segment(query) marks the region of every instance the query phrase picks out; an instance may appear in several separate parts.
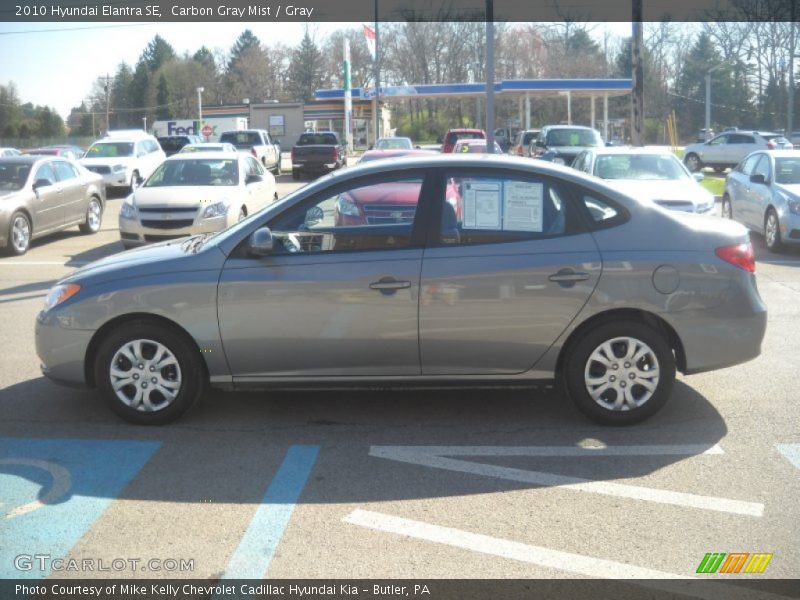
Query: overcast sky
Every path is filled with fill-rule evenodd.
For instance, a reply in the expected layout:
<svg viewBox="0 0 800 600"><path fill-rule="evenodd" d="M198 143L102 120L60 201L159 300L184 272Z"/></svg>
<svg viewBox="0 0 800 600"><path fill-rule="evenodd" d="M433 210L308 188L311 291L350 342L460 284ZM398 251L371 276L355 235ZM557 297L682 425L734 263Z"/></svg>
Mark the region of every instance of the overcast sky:
<svg viewBox="0 0 800 600"><path fill-rule="evenodd" d="M302 39L305 25L301 23L148 23L144 24L84 23L0 23L0 54L3 58L0 80L4 85L14 81L21 101L54 107L65 119L72 107L78 106L88 94L95 79L106 73L113 75L123 60L133 67L147 43L157 34L167 40L179 54L193 53L204 44L212 50L220 48L227 52L244 29L250 28L266 45L278 41L294 47ZM319 41L338 28L358 27L361 23L313 23L309 25ZM601 37L604 27L613 35L630 36L630 23L610 23L597 26L592 33Z"/></svg>

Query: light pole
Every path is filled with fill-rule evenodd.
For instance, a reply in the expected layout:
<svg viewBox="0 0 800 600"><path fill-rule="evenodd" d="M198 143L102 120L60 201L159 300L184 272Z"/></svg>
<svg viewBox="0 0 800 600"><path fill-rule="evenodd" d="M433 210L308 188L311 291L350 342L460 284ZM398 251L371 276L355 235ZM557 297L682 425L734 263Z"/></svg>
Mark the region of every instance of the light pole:
<svg viewBox="0 0 800 600"><path fill-rule="evenodd" d="M705 90L706 94L705 105L705 141L709 141L710 137L711 105L711 73L721 68L723 65L717 65L706 71L705 78Z"/></svg>
<svg viewBox="0 0 800 600"><path fill-rule="evenodd" d="M201 86L196 89L198 96L198 128L202 128L202 94L204 91L204 87ZM195 134L199 134L196 131Z"/></svg>

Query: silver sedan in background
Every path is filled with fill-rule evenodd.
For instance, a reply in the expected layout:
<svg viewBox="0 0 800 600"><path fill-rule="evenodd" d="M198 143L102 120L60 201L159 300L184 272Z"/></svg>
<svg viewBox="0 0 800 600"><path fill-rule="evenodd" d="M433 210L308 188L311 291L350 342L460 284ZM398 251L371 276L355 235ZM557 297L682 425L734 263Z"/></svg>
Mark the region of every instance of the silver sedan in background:
<svg viewBox="0 0 800 600"><path fill-rule="evenodd" d="M778 252L785 246L800 246L800 150L754 152L749 155L727 176L722 203L722 216L743 224L753 231L764 235L767 248L773 252Z"/></svg>
<svg viewBox="0 0 800 600"><path fill-rule="evenodd" d="M5 247L7 254L21 255L28 251L31 240L78 224L82 233L93 234L100 230L106 195L102 176L89 171L77 163L66 158L32 155L0 159L0 248Z"/></svg>
<svg viewBox="0 0 800 600"><path fill-rule="evenodd" d="M112 256L75 271L52 288L36 323L36 345L44 373L55 381L97 388L108 406L124 418L140 424L166 423L181 416L209 386L227 389L364 386L498 386L556 380L584 414L601 423L631 425L656 413L669 399L676 370L691 374L738 364L758 356L766 325L766 308L756 288L754 256L745 227L730 221L668 211L625 195L594 178L547 162L505 156L448 154L370 162L325 176L222 232L163 243Z"/></svg>

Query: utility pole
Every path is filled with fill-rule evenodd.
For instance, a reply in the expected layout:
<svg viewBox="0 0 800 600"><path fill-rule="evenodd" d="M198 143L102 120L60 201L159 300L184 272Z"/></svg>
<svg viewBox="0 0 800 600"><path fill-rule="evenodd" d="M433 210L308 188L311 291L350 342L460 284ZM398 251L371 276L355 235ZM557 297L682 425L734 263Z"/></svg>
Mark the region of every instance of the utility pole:
<svg viewBox="0 0 800 600"><path fill-rule="evenodd" d="M379 27L378 0L374 0L375 22L375 59L374 63L375 95L375 114L374 118L375 124L375 143L381 136L381 117L380 94L380 56Z"/></svg>
<svg viewBox="0 0 800 600"><path fill-rule="evenodd" d="M791 139L793 128L794 106L795 83L794 78L794 66L796 35L795 23L796 13L796 0L791 0L790 7L790 48L789 71L789 79L786 138Z"/></svg>
<svg viewBox="0 0 800 600"><path fill-rule="evenodd" d="M704 136L706 141L710 140L712 136L710 135L711 127L711 73L719 69L723 65L717 65L707 70L705 76L705 132Z"/></svg>
<svg viewBox="0 0 800 600"><path fill-rule="evenodd" d="M109 82L110 78L108 73L106 77L104 89L105 89L106 105L106 134L110 129L110 105Z"/></svg>
<svg viewBox="0 0 800 600"><path fill-rule="evenodd" d="M642 19L642 0L632 0L632 34L632 77L633 81L632 108L632 145L637 146L643 146L644 102L642 50L643 42Z"/></svg>
<svg viewBox="0 0 800 600"><path fill-rule="evenodd" d="M486 151L490 154L494 153L494 114L495 110L494 85L494 38L493 15L493 0L486 0L486 106L486 132L487 138Z"/></svg>

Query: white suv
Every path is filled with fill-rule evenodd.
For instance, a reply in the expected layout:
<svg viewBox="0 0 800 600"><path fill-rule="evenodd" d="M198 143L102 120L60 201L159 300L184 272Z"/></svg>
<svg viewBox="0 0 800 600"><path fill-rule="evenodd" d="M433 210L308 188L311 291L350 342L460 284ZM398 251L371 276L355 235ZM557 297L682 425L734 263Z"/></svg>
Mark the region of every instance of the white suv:
<svg viewBox="0 0 800 600"><path fill-rule="evenodd" d="M92 144L83 158L79 162L89 170L102 175L107 187L134 187L139 179L147 178L166 157L156 138L141 130L120 130L118 131L109 131L106 136Z"/></svg>

